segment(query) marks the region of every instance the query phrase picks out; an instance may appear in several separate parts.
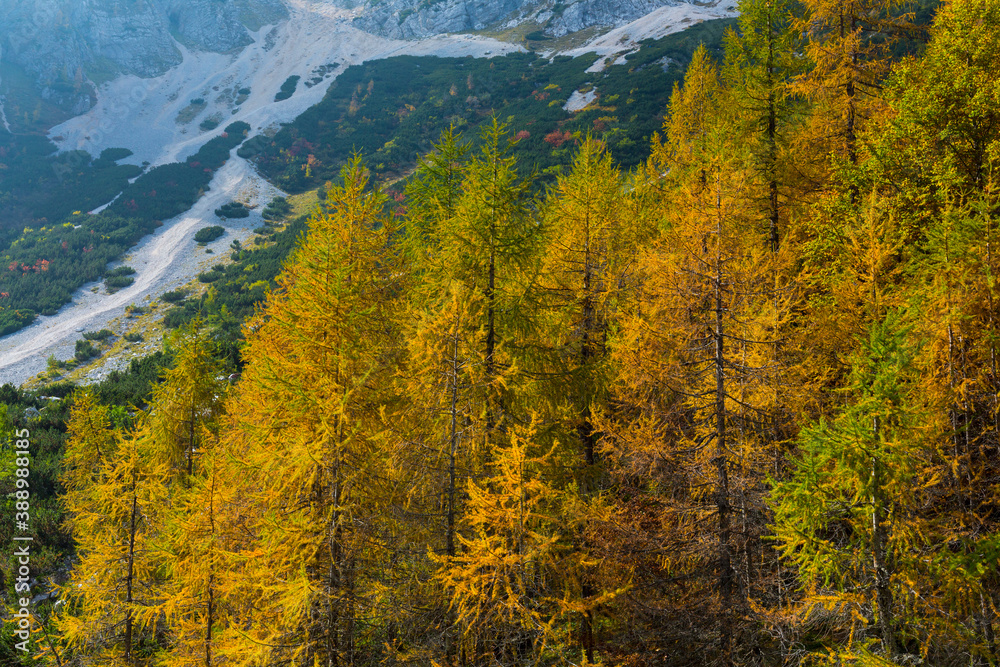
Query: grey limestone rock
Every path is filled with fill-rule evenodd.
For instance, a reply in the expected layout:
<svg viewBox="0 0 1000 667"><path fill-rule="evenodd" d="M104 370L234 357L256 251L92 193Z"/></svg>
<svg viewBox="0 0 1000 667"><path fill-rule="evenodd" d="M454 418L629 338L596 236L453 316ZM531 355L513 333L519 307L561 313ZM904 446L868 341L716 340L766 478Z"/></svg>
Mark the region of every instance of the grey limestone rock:
<svg viewBox="0 0 1000 667"><path fill-rule="evenodd" d="M392 38L411 39L425 37L443 33L482 30L519 9L525 4L522 0L383 0L375 2L369 1L364 4L364 13L355 21L355 25L364 30Z"/></svg>
<svg viewBox="0 0 1000 667"><path fill-rule="evenodd" d="M556 37L592 27L612 28L633 21L663 6L683 4L686 0L364 0L363 10L354 22L358 28L388 37L406 39L420 38L443 33L481 30L530 21L540 25L546 34ZM346 8L351 0L339 0L337 4Z"/></svg>
<svg viewBox="0 0 1000 667"><path fill-rule="evenodd" d="M552 36L559 36L594 26L605 27L615 27L635 20L663 6L683 4L681 0L579 0L577 2L567 3L560 13L554 13L547 23L545 31Z"/></svg>
<svg viewBox="0 0 1000 667"><path fill-rule="evenodd" d="M0 0L0 60L9 81L17 80L10 73L22 74L33 80L40 98L68 113L75 114L88 108L93 94L92 85L123 74L151 77L160 75L182 61L177 41L190 49L226 52L251 44L250 31L287 18L288 12L282 0Z"/></svg>
<svg viewBox="0 0 1000 667"><path fill-rule="evenodd" d="M280 0L159 0L168 18L170 27L181 40L194 48L207 51L224 52L243 47L252 42L247 29L256 30L264 25L273 23L288 17L287 10Z"/></svg>
<svg viewBox="0 0 1000 667"><path fill-rule="evenodd" d="M287 0L0 0L0 96L11 93L10 87L27 78L34 82L38 98L68 114L79 114L93 103L95 85L125 73L149 78L164 73L183 59L178 44L189 49L224 53L240 49L253 41L250 33L288 18ZM401 39L418 39L444 33L500 29L527 21L554 38L591 27L610 28L628 23L660 7L698 0L313 0L355 10L354 26L374 34Z"/></svg>

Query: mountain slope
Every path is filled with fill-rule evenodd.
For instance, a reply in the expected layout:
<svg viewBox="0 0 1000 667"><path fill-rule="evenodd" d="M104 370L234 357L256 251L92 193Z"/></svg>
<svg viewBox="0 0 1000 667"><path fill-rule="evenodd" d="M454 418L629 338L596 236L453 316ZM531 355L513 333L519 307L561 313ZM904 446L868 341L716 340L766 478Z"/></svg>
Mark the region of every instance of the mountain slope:
<svg viewBox="0 0 1000 667"><path fill-rule="evenodd" d="M539 36L557 37L590 28L607 29L622 26L663 7L714 7L718 2L696 3L683 0L392 0L367 0L356 6L349 0L340 0L341 6L354 9L354 26L369 32L393 38L414 39L443 33L501 29L526 24ZM712 18L724 16L720 12Z"/></svg>
<svg viewBox="0 0 1000 667"><path fill-rule="evenodd" d="M233 0L221 3L211 0L93 0L52 2L45 0L0 0L0 64L5 85L0 90L6 98L5 111L12 121L33 102L52 107L51 113L79 114L90 108L94 98L93 85L127 74L143 77L158 76L182 62L183 58L178 42L192 49L224 53L253 43L250 32L288 17L287 9L281 0Z"/></svg>
<svg viewBox="0 0 1000 667"><path fill-rule="evenodd" d="M269 24L262 9L232 33L213 32L212 3L139 0L129 6L146 18L160 12L179 63L170 66L174 54L133 67L132 73L118 74L87 92L89 75L79 71L79 87L68 86L90 110L53 127L49 134L69 168L81 170L105 149L123 147L132 152L122 163L159 165L184 161L229 122L244 121L251 127L249 135L285 141L281 129L323 100L332 83L353 65L384 59L378 70L392 76L392 56L494 57L525 50L525 46L477 35L445 34L416 40L395 40L358 30L357 21L365 10L312 0L287 0L288 19ZM731 5L698 6L680 2L611 32L613 43L579 47L576 53L597 52L566 67L550 53L519 56L532 69L552 71L551 80L544 81L495 61L476 61L472 86L486 87L474 95L465 71L443 88L448 101L458 99L470 109L456 111L472 127L493 110L523 119L517 127L523 149L537 156L537 164L561 164L572 132L592 130L602 134L619 157L640 158L649 131L636 125L636 118L658 125L670 82L686 60L673 56L624 58L641 39L676 32L715 14L731 15ZM267 187L241 157L231 156L228 166L205 189L211 192L187 215L159 217L165 225L148 247L158 261L136 266L135 284L113 296L116 307L154 297L198 273L184 262L198 224L212 224L205 206L239 198L244 191L264 191ZM41 370L48 353L62 354L74 343L76 328L114 328L110 296L85 287L72 295L75 304L0 342L0 378L20 381ZM393 137L367 149L381 172L383 150L385 171L403 173L436 136L442 114L435 112L435 95L425 98L415 89L413 120L399 127L386 125ZM30 101L10 94L31 85L25 70L9 62L4 51L1 87L8 94L3 108L15 134L13 147L40 136L23 134L23 130L54 125L45 118L25 118ZM278 182L286 190L318 185L294 160L274 165L275 170L306 176L302 183ZM582 112L568 102L578 86L597 86L587 94L598 102ZM30 215L10 229L57 227L67 221L31 219ZM374 119L371 102L354 120L367 132L369 122L393 121L385 113ZM330 171L356 142L337 140L338 154L321 157ZM125 6L101 0L101 5L128 25ZM159 201L168 191L159 187L143 190L147 199ZM38 168L51 168L44 147L39 145ZM642 96L632 96L627 79L644 88ZM0 9L13 17L11 0L0 0ZM150 54L165 45L150 37ZM199 16L207 16L199 34L193 24ZM88 52L81 46L75 54L81 64ZM124 40L119 65L128 64ZM424 113L429 122L414 126ZM251 42L239 47L244 33ZM412 127L420 136L405 136ZM208 41L215 50L199 48ZM258 148L272 149L265 140Z"/></svg>

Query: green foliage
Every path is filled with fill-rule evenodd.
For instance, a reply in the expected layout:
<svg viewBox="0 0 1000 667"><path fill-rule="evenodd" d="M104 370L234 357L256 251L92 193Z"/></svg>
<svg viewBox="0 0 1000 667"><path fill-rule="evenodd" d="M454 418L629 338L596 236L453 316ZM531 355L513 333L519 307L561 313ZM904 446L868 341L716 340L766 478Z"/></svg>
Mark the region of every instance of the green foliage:
<svg viewBox="0 0 1000 667"><path fill-rule="evenodd" d="M256 307L263 303L281 271L285 261L307 228L306 218L300 217L280 231L268 230L270 234L267 244L233 253L233 262L204 274L212 284L211 290L203 296L183 301L186 293L180 290L169 292L161 296L163 300L180 304L168 312L164 320L165 327L175 328L190 322L197 317L203 318L207 324L216 330L219 340L227 344L232 344L242 339L240 323L252 315Z"/></svg>
<svg viewBox="0 0 1000 667"><path fill-rule="evenodd" d="M226 233L224 227L215 225L217 226L203 227L196 233L194 239L200 244L204 244L209 243L219 238Z"/></svg>
<svg viewBox="0 0 1000 667"><path fill-rule="evenodd" d="M210 131L216 128L222 120L215 115L213 115L201 121L199 125L199 129L203 131Z"/></svg>
<svg viewBox="0 0 1000 667"><path fill-rule="evenodd" d="M228 158L231 149L240 144L249 128L246 123L237 122L227 126L223 133L207 142L183 163L172 163L154 168L124 190L118 199L109 209L123 216L137 217L147 222L160 221L177 215L189 209L208 185L214 171L222 166Z"/></svg>
<svg viewBox="0 0 1000 667"><path fill-rule="evenodd" d="M136 271L130 267L120 267L109 272L105 279L105 286L110 294L118 290L133 284L135 279L132 276ZM119 269L129 269L126 271L120 271Z"/></svg>
<svg viewBox="0 0 1000 667"><path fill-rule="evenodd" d="M28 429L31 455L27 488L31 489L29 533L32 537L31 556L32 577L39 579L33 590L34 595L45 592L44 578L55 572L71 549L71 542L63 526L63 512L58 496L62 490L58 481L69 401L65 399L66 392L55 386L40 392L27 392L8 384L0 387L0 504L9 517L14 518L16 478L14 462L15 430ZM17 559L9 550L0 560L0 568L5 584L5 593L12 593L16 577ZM12 545L15 526L13 520L0 524L0 538Z"/></svg>
<svg viewBox="0 0 1000 667"><path fill-rule="evenodd" d="M250 126L245 123L237 122L229 125L221 135L212 139L185 162L162 165L142 175L131 184L119 183L124 189L118 199L102 213L94 215L72 215L62 224L26 227L17 240L0 253L0 314L0 334L10 333L30 324L37 314L51 315L72 299L72 293L82 284L96 280L105 274L105 266L167 219L188 210L206 188L213 172L224 164L231 150L242 142ZM61 202L79 202L72 197L55 196L43 180L31 183L38 192L45 192L48 199ZM112 291L132 283L126 274L113 275L107 284ZM110 193L99 203L104 203L115 195ZM4 146L0 137L0 154ZM122 153L119 149L110 156Z"/></svg>
<svg viewBox="0 0 1000 667"><path fill-rule="evenodd" d="M8 309L4 310L0 310L0 337L17 331L33 322L36 316L36 312L26 309Z"/></svg>
<svg viewBox="0 0 1000 667"><path fill-rule="evenodd" d="M271 221L284 219L290 214L292 209L286 198L282 197L277 197L270 202L262 211L262 216L265 221Z"/></svg>
<svg viewBox="0 0 1000 667"><path fill-rule="evenodd" d="M143 424L162 424L135 470L146 475L160 458L201 464L220 441L219 488L195 474L144 504L144 527L164 561L148 564L152 593L130 607L158 628L147 646L164 665L234 663L633 665L986 665L995 663L1000 535L997 509L999 306L995 236L997 131L990 74L1000 20L979 0L944 8L924 58L904 63L858 134L856 161L830 159L830 107L787 90L798 79L801 31L787 29L791 5L746 2L720 78L706 48L699 51L673 101L653 158L631 173L614 166L607 151L628 151L625 108L651 98L676 68L664 58L691 35L646 43L627 63L588 75L582 62L521 54L508 61L399 59L399 81L371 62L345 73L311 128L340 143L371 140L384 176L405 173L384 158L446 122L442 141L397 193L365 187L369 174L355 161L345 182L324 180L337 158L298 123L256 143L277 174L326 191L312 220L260 227L254 245L231 244L232 264L211 267L203 295L168 292L168 328L202 320L211 332L211 344L179 351L191 372L175 373L146 416L123 407L143 404L168 362L161 356L142 360L98 385L103 428L125 445ZM555 98L590 85L600 93L594 109L569 116ZM575 165L546 192L525 175L572 157L582 143ZM230 392L231 416L198 431L228 389L220 378L230 366L244 371ZM95 511L94 533L123 524L120 502L116 522ZM265 220L282 219L291 207L278 198L265 209ZM74 447L74 467L86 470L95 448ZM104 551L82 530L80 559ZM108 609L114 625L95 640L114 643L121 609ZM42 415L9 409L0 422L46 418ZM510 110L512 139L488 109ZM119 585L95 592L99 601L121 596ZM457 128L486 128L467 145ZM0 403L21 401L17 390L4 387ZM229 153L218 143L209 153L218 165ZM165 401L201 392L205 402ZM767 242L778 220L782 243ZM775 44L788 60L768 59Z"/></svg>
<svg viewBox="0 0 1000 667"><path fill-rule="evenodd" d="M136 271L132 266L122 265L109 270L106 274L107 277L124 276L134 275Z"/></svg>
<svg viewBox="0 0 1000 667"><path fill-rule="evenodd" d="M134 279L132 276L137 272L132 267L123 265L108 271L105 277L105 283L107 290L111 293L128 286L134 283Z"/></svg>
<svg viewBox="0 0 1000 667"><path fill-rule="evenodd" d="M116 162L134 154L131 150L123 148L107 148L102 151L98 159L103 162Z"/></svg>
<svg viewBox="0 0 1000 667"><path fill-rule="evenodd" d="M239 202L230 202L215 210L214 213L219 217L224 219L231 218L244 218L249 217L249 211L243 203Z"/></svg>
<svg viewBox="0 0 1000 667"><path fill-rule="evenodd" d="M166 292L160 296L161 300L167 303L174 303L182 300L186 297L187 293L184 289L179 289Z"/></svg>
<svg viewBox="0 0 1000 667"><path fill-rule="evenodd" d="M295 92L300 76L296 75L291 75L282 84L279 91L274 98L274 102L282 101L290 98Z"/></svg>
<svg viewBox="0 0 1000 667"><path fill-rule="evenodd" d="M919 493L931 471L924 432L929 418L914 399L913 354L898 316L890 316L883 322L877 323L852 360L851 373L843 390L850 402L830 421L824 420L803 429L799 437L800 458L795 461L790 479L776 484L772 495L775 514L775 535L787 559L795 564L803 580L837 592L839 601L881 619L891 628L903 581L914 581L911 560L916 542L922 539L920 528L912 524ZM887 655L894 653L896 640L891 631L881 639Z"/></svg>
<svg viewBox="0 0 1000 667"><path fill-rule="evenodd" d="M984 187L1000 166L1000 89L991 83L1000 54L1000 8L994 3L977 0L956 4L942 9L936 21L935 39L928 45L925 60L905 63L894 72L890 95L900 112L897 122L887 129L891 142L880 150L880 157L889 169L888 179L915 179L914 186L924 186L937 192L938 196L952 194L962 196ZM900 148L905 151L905 160L901 159Z"/></svg>
<svg viewBox="0 0 1000 667"><path fill-rule="evenodd" d="M152 389L159 383L164 369L171 365L173 356L171 352L158 351L151 355L131 361L127 370L110 372L109 376L95 387L95 395L103 405L141 408L145 406Z"/></svg>
<svg viewBox="0 0 1000 667"><path fill-rule="evenodd" d="M77 340L75 346L75 359L79 362L85 362L95 357L100 356L100 350L94 346L92 342L88 340Z"/></svg>
<svg viewBox="0 0 1000 667"><path fill-rule="evenodd" d="M83 151L71 151L53 155L56 146L43 137L35 135L12 135L0 132L0 246L3 250L25 226L38 227L56 223L72 215L74 211L86 212L106 203L128 185L128 179L138 176L143 171L135 165L117 165L116 161L131 154L124 149L106 149L96 161Z"/></svg>
<svg viewBox="0 0 1000 667"><path fill-rule="evenodd" d="M91 341L102 341L106 340L111 337L112 337L113 333L108 329L101 329L100 331L94 332L85 332L83 335L83 339Z"/></svg>
<svg viewBox="0 0 1000 667"><path fill-rule="evenodd" d="M200 283L212 283L222 277L222 272L212 270L212 271L200 273L197 277Z"/></svg>

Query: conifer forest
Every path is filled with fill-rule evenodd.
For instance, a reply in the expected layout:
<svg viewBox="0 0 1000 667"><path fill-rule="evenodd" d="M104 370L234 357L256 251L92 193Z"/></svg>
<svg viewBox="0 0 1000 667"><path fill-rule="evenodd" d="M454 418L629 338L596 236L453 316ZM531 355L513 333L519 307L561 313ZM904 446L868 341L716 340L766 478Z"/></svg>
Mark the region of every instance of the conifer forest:
<svg viewBox="0 0 1000 667"><path fill-rule="evenodd" d="M497 116L473 132L447 129L399 190L389 190L356 155L330 184L265 301L243 321L239 349L221 343L211 320L191 314L143 388L114 399L92 387L67 392L63 442L50 475L72 561L51 605L39 607L30 627L39 652L26 662L6 629L0 662L61 667L504 667L525 666L720 667L853 666L996 667L1000 657L1000 1L947 0L924 25L894 0L743 0L719 58L701 46L676 85L644 162L621 167L605 141L584 132L560 138L574 147L571 167L543 175L516 154L517 131ZM4 565L9 617L17 612L13 565ZM12 514L17 477L1 482ZM0 424L14 434L13 410Z"/></svg>

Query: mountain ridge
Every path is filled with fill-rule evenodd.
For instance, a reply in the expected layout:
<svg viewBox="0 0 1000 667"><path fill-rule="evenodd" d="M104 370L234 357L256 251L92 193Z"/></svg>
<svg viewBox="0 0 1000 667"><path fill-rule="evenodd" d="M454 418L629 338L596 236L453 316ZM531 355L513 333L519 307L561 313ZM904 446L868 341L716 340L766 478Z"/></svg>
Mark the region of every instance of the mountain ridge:
<svg viewBox="0 0 1000 667"><path fill-rule="evenodd" d="M424 40L447 34L490 30L499 33L519 26L541 40L596 28L598 34L618 28L661 10L672 8L677 17L668 20L685 22L734 15L731 0L704 3L679 0L447 0L366 0L360 4L349 0L138 0L126 4L120 0L0 0L0 106L4 128L13 125L21 131L49 127L93 109L101 85L128 75L151 80L182 64L186 52L235 54L258 41L261 27L285 23L305 14L320 15L385 40Z"/></svg>

